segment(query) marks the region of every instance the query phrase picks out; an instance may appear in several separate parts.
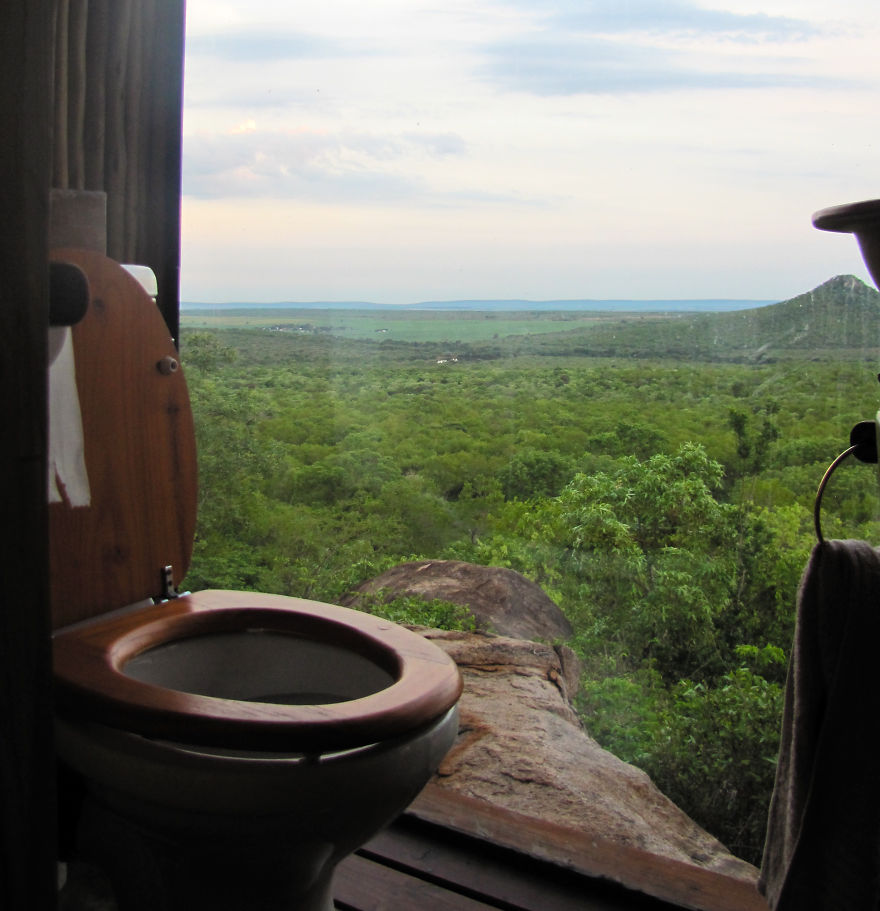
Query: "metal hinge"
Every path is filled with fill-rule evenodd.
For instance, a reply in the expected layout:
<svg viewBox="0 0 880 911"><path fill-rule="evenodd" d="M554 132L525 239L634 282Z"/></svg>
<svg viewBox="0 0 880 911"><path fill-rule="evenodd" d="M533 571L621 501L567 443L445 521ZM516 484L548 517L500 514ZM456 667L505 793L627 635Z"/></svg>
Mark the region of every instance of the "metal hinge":
<svg viewBox="0 0 880 911"><path fill-rule="evenodd" d="M161 571L161 587L162 593L161 597L154 599L157 603L173 600L181 596L174 587L173 578L173 569L172 565L165 565Z"/></svg>

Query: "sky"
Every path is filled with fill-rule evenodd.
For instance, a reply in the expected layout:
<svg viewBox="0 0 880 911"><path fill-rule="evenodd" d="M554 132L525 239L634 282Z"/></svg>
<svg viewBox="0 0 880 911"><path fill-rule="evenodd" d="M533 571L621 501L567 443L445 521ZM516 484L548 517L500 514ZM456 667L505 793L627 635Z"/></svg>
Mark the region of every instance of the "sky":
<svg viewBox="0 0 880 911"><path fill-rule="evenodd" d="M184 117L181 292L183 302L368 301L390 303L459 299L788 299L840 273L870 281L853 237L815 231L809 217L826 206L880 196L880 24L875 0L705 0L246 0L188 0Z"/></svg>

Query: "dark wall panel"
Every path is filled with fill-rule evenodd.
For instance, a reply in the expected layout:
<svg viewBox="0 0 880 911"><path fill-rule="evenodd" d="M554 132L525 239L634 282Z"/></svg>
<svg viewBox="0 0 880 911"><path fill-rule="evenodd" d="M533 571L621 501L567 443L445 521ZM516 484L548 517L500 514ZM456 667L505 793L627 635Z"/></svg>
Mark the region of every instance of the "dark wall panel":
<svg viewBox="0 0 880 911"><path fill-rule="evenodd" d="M51 44L53 9L52 0L4 0L0 14L0 208L0 407L3 415L0 454L0 495L3 529L0 551L0 808L0 907L11 909L40 909L54 906L55 815L48 621L46 510L46 344L48 283L46 237L50 167Z"/></svg>

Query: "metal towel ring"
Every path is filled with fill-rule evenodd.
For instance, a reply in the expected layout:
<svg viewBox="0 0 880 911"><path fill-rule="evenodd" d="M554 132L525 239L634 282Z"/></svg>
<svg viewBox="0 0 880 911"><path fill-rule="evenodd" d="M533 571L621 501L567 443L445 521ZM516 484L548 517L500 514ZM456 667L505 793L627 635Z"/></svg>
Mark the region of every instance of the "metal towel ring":
<svg viewBox="0 0 880 911"><path fill-rule="evenodd" d="M837 468L848 456L853 455L860 461L868 463L878 463L877 430L874 421L862 421L854 426L850 434L850 447L837 456L826 470L820 482L816 495L814 505L814 526L817 540L819 544L824 543L821 527L821 501L826 486L832 475Z"/></svg>

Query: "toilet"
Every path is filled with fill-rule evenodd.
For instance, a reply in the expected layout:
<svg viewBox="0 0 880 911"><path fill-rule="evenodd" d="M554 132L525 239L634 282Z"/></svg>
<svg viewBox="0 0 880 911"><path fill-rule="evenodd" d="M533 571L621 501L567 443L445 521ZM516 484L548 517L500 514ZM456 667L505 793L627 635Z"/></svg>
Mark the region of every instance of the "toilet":
<svg viewBox="0 0 880 911"><path fill-rule="evenodd" d="M156 304L130 273L100 253L62 248L52 258L79 266L89 281L90 303L85 317L70 329L79 413L59 424L52 465L66 466L82 456L80 473L59 467L57 502L50 503L50 557L57 752L87 792L78 821L77 854L107 871L120 909L294 909L331 910L334 867L404 809L434 773L457 736L461 678L453 661L430 641L389 621L347 608L279 595L230 591L176 592L190 563L197 507L195 436L187 389L175 348Z"/></svg>

